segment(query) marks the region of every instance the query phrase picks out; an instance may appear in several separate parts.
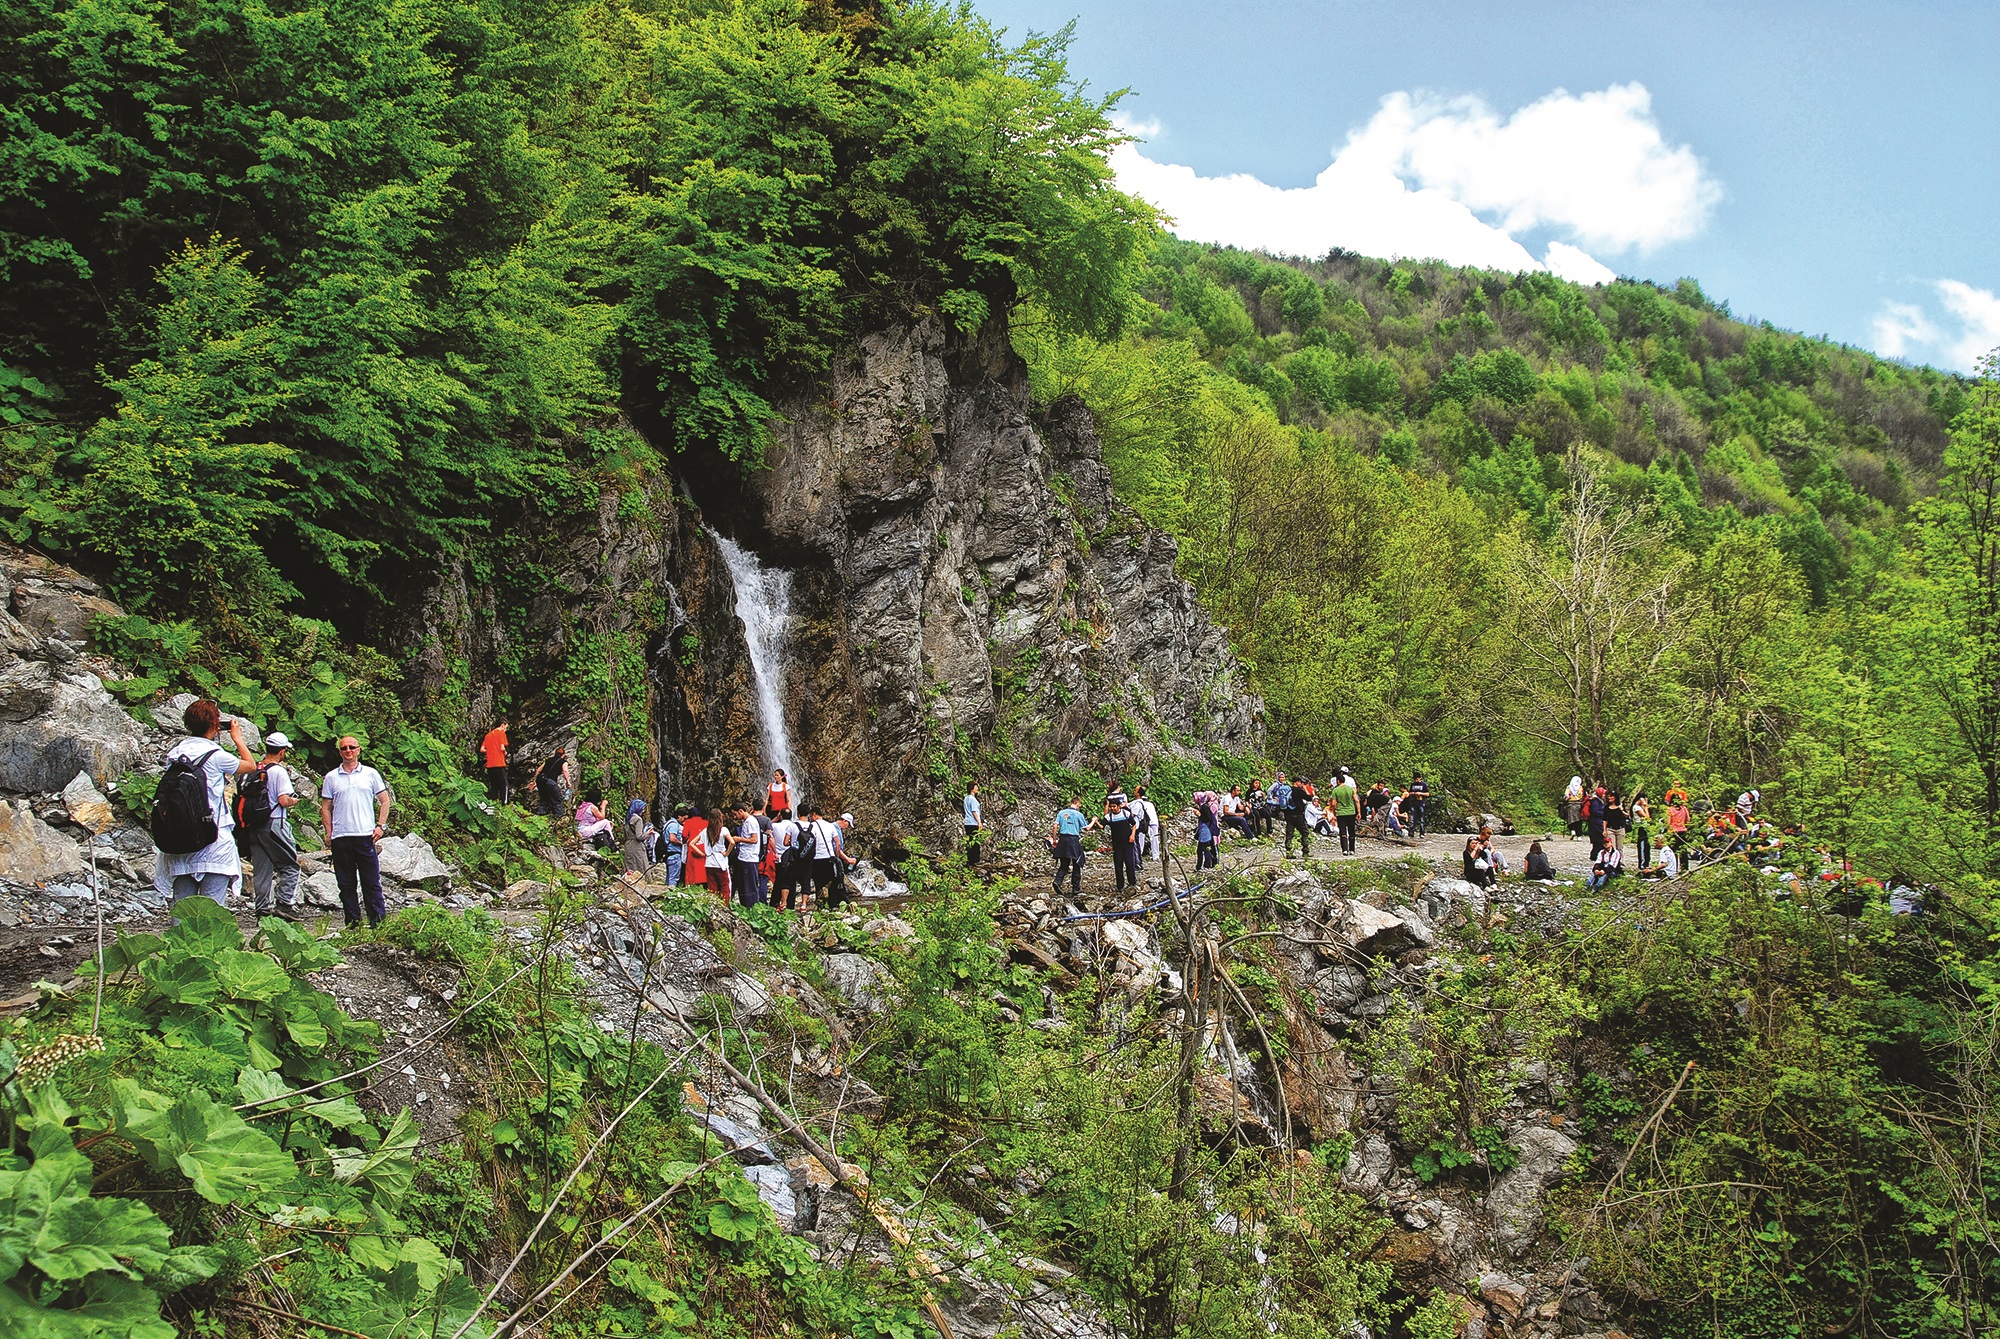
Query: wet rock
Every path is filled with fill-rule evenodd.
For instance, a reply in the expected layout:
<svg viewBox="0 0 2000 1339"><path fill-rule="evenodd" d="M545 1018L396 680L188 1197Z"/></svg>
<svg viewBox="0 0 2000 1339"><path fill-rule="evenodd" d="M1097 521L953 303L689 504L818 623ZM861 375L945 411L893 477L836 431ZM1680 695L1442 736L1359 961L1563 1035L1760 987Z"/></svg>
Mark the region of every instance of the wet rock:
<svg viewBox="0 0 2000 1339"><path fill-rule="evenodd" d="M109 802L93 783L89 773L79 771L62 791L62 799L70 819L93 834L105 833L115 825L116 820Z"/></svg>
<svg viewBox="0 0 2000 1339"><path fill-rule="evenodd" d="M442 890L450 881L450 869L440 860L431 846L418 834L384 837L379 844L378 855L382 874L404 884L421 886L433 891Z"/></svg>
<svg viewBox="0 0 2000 1339"><path fill-rule="evenodd" d="M1496 1243L1509 1252L1518 1252L1530 1242L1542 1224L1541 1203L1542 1193L1562 1179L1567 1161L1577 1152L1578 1144L1562 1132L1542 1124L1526 1124L1511 1133L1507 1142L1519 1157L1515 1165L1496 1179L1484 1205L1493 1224Z"/></svg>
<svg viewBox="0 0 2000 1339"><path fill-rule="evenodd" d="M828 985L837 996L850 1007L872 1013L879 1012L885 1007L883 987L887 973L883 965L858 953L838 953L827 956L823 965Z"/></svg>
<svg viewBox="0 0 2000 1339"><path fill-rule="evenodd" d="M19 884L36 885L84 872L88 866L78 846L37 818L26 800L0 803L0 879Z"/></svg>
<svg viewBox="0 0 2000 1339"><path fill-rule="evenodd" d="M757 1192L759 1197L772 1211L780 1231L793 1232L799 1216L800 1208L799 1199L794 1189L792 1172L786 1167L778 1165L753 1165L744 1168L743 1174Z"/></svg>

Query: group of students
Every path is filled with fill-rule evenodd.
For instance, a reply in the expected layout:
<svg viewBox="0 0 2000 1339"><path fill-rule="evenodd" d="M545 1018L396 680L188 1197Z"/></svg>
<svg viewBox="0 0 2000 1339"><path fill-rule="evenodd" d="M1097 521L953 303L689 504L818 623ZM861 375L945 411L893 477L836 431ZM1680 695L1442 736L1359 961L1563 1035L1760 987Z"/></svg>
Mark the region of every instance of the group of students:
<svg viewBox="0 0 2000 1339"><path fill-rule="evenodd" d="M1289 857L1295 833L1302 858L1309 856L1312 834L1337 841L1342 854L1355 854L1359 832L1365 828L1383 837L1405 838L1427 834L1430 787L1419 771L1405 788L1380 779L1364 791L1348 768L1342 766L1330 779L1325 800L1305 777L1290 779L1281 771L1268 788L1254 784L1247 798L1239 785L1224 793L1203 790L1193 797L1198 869L1213 867L1219 858L1217 848L1223 831L1234 830L1246 838L1269 835L1282 823L1284 852Z"/></svg>
<svg viewBox="0 0 2000 1339"><path fill-rule="evenodd" d="M631 799L624 818L623 851L625 872L645 878L656 865L664 864L667 886L705 886L725 904L764 905L801 912L812 906L831 909L852 896L845 876L860 860L845 849L854 821L853 814L823 815L814 803L795 804L786 771L777 768L763 796L727 809L678 805L662 829L650 824L644 799ZM577 812L578 833L588 840L610 823L588 800Z"/></svg>
<svg viewBox="0 0 2000 1339"><path fill-rule="evenodd" d="M667 886L705 886L725 902L803 911L809 905L832 908L849 898L846 874L860 861L846 850L854 819L852 813L822 814L816 804L795 804L787 772L777 767L762 797L727 808L678 805L661 827L652 824L646 799L633 797L617 822L604 810L601 792L586 791L572 812L579 838L604 850L620 850L624 872L643 879L662 864ZM569 811L573 770L566 749L558 748L538 764L530 780L541 813L559 818ZM489 797L505 804L509 793L507 721L501 719L482 741Z"/></svg>

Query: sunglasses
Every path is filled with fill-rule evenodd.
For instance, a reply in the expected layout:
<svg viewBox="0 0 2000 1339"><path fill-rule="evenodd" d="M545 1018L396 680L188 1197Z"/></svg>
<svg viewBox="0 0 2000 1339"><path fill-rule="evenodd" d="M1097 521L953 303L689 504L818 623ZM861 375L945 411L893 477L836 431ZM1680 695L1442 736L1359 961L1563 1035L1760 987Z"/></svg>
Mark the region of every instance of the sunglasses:
<svg viewBox="0 0 2000 1339"><path fill-rule="evenodd" d="M358 752L359 745L339 745L338 750L342 752L347 752L351 751Z"/></svg>

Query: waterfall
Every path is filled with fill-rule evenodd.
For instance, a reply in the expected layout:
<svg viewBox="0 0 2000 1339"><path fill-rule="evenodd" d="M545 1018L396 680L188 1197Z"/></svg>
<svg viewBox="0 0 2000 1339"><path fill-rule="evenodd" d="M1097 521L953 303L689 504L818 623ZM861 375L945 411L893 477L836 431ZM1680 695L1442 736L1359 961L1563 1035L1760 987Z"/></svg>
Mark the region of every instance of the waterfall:
<svg viewBox="0 0 2000 1339"><path fill-rule="evenodd" d="M758 714L767 768L782 768L796 793L802 782L794 771L784 711L784 658L789 630L791 573L782 569L764 567L754 555L724 536L709 530L732 579L737 615L743 626L758 703Z"/></svg>

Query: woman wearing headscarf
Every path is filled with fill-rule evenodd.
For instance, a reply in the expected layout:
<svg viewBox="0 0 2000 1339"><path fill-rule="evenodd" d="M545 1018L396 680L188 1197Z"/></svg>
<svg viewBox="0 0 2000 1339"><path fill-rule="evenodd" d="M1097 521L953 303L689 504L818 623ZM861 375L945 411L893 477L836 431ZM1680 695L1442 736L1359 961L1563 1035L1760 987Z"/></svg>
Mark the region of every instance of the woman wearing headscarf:
<svg viewBox="0 0 2000 1339"><path fill-rule="evenodd" d="M652 843L655 833L646 818L647 804L642 798L634 798L629 803L624 821L623 866L625 872L643 876L650 870Z"/></svg>
<svg viewBox="0 0 2000 1339"><path fill-rule="evenodd" d="M1580 775L1573 775L1564 793L1563 804L1563 818L1569 830L1569 837L1573 840L1582 834L1582 810L1585 793L1584 782Z"/></svg>

